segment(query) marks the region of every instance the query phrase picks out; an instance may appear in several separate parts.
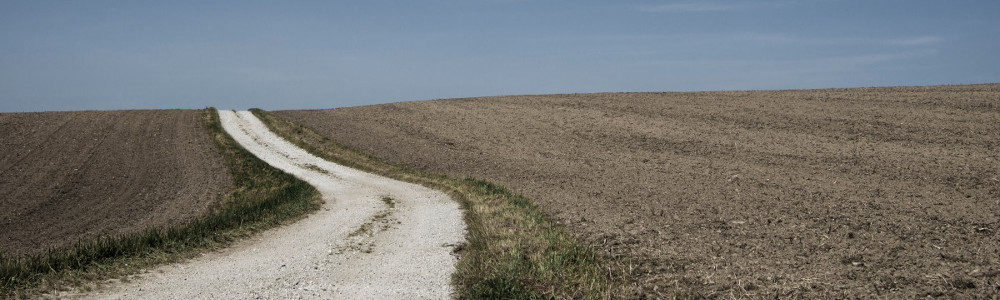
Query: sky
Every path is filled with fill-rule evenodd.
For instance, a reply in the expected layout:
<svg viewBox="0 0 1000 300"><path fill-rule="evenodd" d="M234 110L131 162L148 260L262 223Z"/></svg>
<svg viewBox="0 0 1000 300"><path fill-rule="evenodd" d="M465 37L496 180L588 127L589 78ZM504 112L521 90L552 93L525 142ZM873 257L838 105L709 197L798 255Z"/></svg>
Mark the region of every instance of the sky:
<svg viewBox="0 0 1000 300"><path fill-rule="evenodd" d="M633 1L544 0L314 1L0 1L0 112L218 107L226 109L264 108L269 110L331 108L416 100L501 95L603 92L742 90L990 83L1000 82L1000 1L889 0Z"/></svg>

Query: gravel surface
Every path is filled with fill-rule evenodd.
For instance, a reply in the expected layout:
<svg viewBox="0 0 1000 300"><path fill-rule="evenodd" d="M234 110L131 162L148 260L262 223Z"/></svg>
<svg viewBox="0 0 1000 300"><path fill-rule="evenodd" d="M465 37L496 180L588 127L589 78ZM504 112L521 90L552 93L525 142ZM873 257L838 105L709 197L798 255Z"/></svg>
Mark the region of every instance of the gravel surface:
<svg viewBox="0 0 1000 300"><path fill-rule="evenodd" d="M249 112L219 111L224 129L239 143L263 160L312 184L322 193L325 204L318 212L293 224L259 234L252 239L218 252L210 253L183 263L161 267L126 283L118 283L96 294L83 295L83 298L120 299L287 299L305 298L380 299L448 298L451 293L450 276L457 260L452 250L464 241L464 225L459 205L444 193L417 185L398 181L344 167L313 156L276 136Z"/></svg>

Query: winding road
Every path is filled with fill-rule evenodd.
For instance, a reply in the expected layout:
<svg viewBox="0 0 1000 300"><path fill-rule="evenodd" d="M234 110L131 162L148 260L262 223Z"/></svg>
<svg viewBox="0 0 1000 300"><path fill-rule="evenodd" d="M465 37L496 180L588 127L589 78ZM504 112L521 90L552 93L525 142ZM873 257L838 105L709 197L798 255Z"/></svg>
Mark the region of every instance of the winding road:
<svg viewBox="0 0 1000 300"><path fill-rule="evenodd" d="M449 298L451 294L451 278L457 259L452 250L464 241L465 227L459 205L444 193L421 186L374 175L332 163L312 155L277 136L251 113L219 110L219 115L224 129L241 145L266 162L310 183L320 191L325 202L319 211L297 222L261 233L252 238L220 251L208 253L185 262L156 268L129 282L116 284L80 298L121 299L377 299Z"/></svg>

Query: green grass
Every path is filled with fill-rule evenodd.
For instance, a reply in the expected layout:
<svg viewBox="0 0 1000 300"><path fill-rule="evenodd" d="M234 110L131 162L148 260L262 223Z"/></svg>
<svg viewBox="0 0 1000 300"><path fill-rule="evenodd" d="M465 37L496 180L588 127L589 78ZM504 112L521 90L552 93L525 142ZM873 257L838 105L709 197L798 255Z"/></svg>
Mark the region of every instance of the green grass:
<svg viewBox="0 0 1000 300"><path fill-rule="evenodd" d="M321 206L319 193L310 185L266 164L244 149L223 130L214 109L205 109L205 129L222 155L234 182L234 190L210 213L185 225L166 228L153 228L119 236L103 237L82 241L67 249L51 250L45 254L31 257L11 258L0 258L0 298L31 298L50 290L74 286L88 287L88 283L96 280L126 276L153 265L180 260L209 249L222 247L256 232L299 218Z"/></svg>
<svg viewBox="0 0 1000 300"><path fill-rule="evenodd" d="M303 126L290 122L258 109L252 109L254 113L273 131L287 140L318 156L339 164L401 180L416 183L447 192L463 206L468 231L467 244L461 247L461 255L453 281L459 299L585 299L625 297L622 281L611 278L605 264L595 251L573 238L547 218L529 199L515 194L500 186L472 178L458 179L392 165L372 156L347 148Z"/></svg>

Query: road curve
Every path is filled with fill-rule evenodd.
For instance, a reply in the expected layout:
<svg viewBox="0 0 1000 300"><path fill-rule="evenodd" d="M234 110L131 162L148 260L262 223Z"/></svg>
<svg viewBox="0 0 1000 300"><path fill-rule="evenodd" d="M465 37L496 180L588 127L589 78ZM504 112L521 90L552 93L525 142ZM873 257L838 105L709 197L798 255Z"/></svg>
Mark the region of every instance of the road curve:
<svg viewBox="0 0 1000 300"><path fill-rule="evenodd" d="M266 162L310 183L321 192L325 203L319 211L298 222L265 232L221 251L209 253L185 262L157 268L128 283L119 283L80 298L121 299L355 299L376 299L449 298L451 293L450 277L457 261L452 248L464 242L465 229L459 205L442 192L344 167L313 156L272 133L250 112L219 111L220 120L224 128L238 143Z"/></svg>

